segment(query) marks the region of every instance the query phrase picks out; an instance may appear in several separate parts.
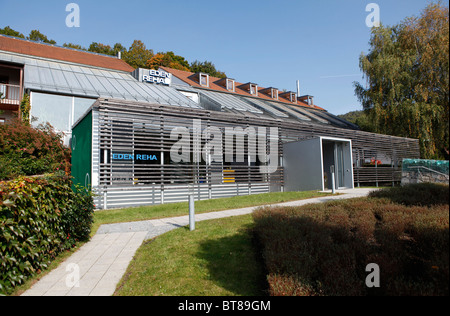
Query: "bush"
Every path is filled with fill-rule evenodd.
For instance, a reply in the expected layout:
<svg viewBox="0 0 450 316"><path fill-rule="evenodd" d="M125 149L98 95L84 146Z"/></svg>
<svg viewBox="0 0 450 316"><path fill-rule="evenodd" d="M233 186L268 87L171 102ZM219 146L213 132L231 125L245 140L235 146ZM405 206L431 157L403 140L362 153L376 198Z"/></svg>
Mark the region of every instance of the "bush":
<svg viewBox="0 0 450 316"><path fill-rule="evenodd" d="M88 239L93 218L94 205L90 193L80 189L72 190L72 180L62 172L60 174L35 177L20 177L10 182L0 182L0 294L9 294L16 286L21 284L29 277L45 269L52 260L61 252L71 248L78 241L84 241Z"/></svg>
<svg viewBox="0 0 450 316"><path fill-rule="evenodd" d="M38 128L34 128L16 119L8 124L0 125L0 180L7 180L12 179L18 176L35 175L54 172L60 170L70 173L70 149L66 147L62 144L62 135L54 132L52 127L48 124L42 125Z"/></svg>
<svg viewBox="0 0 450 316"><path fill-rule="evenodd" d="M263 256L267 271L271 295L330 295L334 296L349 295L448 295L449 261L449 212L448 205L424 206L407 206L394 203L388 199L362 198L358 199L336 201L327 203L287 208L263 208L254 213L255 225L255 233L262 245ZM379 265L381 273L381 288L369 288L364 284L368 273L364 270L369 263L375 263Z"/></svg>
<svg viewBox="0 0 450 316"><path fill-rule="evenodd" d="M390 188L374 191L369 194L370 197L386 198L396 203L403 204L409 206L413 205L422 206L429 206L442 204L447 205L449 204L449 185L430 183L421 183L419 184L409 184L399 187Z"/></svg>

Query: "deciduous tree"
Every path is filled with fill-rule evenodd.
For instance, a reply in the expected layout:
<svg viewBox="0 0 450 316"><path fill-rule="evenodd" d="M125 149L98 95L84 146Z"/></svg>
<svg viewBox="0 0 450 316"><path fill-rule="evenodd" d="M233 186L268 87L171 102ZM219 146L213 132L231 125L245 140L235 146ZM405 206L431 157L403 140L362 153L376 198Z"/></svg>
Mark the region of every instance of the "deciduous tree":
<svg viewBox="0 0 450 316"><path fill-rule="evenodd" d="M432 3L425 8L419 17L408 18L396 26L382 26L372 29L369 53L360 55L360 67L366 79L366 84L355 83L355 93L374 124L377 132L398 136L418 138L420 143L421 153L422 158L448 158L449 143L449 9L440 3Z"/></svg>
<svg viewBox="0 0 450 316"><path fill-rule="evenodd" d="M128 50L129 51L123 51L123 59L130 65L135 68L145 68L147 63L153 56L153 50L147 49L145 44L139 40L135 40Z"/></svg>
<svg viewBox="0 0 450 316"><path fill-rule="evenodd" d="M213 77L221 78L225 78L227 77L225 73L217 70L215 66L212 62L208 61L200 62L196 60L191 65L191 71L196 73L198 72L202 72L210 75Z"/></svg>

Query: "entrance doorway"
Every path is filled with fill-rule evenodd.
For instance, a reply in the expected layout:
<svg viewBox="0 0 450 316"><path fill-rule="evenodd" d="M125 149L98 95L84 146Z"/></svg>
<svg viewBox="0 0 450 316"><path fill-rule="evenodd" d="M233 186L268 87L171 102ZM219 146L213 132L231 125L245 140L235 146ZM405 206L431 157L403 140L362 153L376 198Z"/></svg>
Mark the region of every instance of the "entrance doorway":
<svg viewBox="0 0 450 316"><path fill-rule="evenodd" d="M296 142L291 142L283 144L283 162L285 191L325 190L332 189L333 169L334 171L335 189L345 189L354 188L353 177L353 172L352 149L351 140L329 137L320 137Z"/></svg>
<svg viewBox="0 0 450 316"><path fill-rule="evenodd" d="M322 154L324 181L324 189L332 189L333 178L332 171L334 171L334 175L335 189L344 189L353 188L353 168L351 152L351 144L350 140L338 139L322 138Z"/></svg>

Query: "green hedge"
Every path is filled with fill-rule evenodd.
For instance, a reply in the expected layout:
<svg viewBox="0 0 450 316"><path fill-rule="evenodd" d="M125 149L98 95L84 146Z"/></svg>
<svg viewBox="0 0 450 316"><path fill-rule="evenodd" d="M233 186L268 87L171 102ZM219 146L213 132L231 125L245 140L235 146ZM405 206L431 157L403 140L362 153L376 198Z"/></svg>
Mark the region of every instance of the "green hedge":
<svg viewBox="0 0 450 316"><path fill-rule="evenodd" d="M0 294L10 294L16 286L21 284L29 277L45 269L52 260L63 251L70 249L78 241L85 241L89 239L93 216L94 205L91 194L80 188L72 189L72 180L63 173L34 177L20 177L14 180L0 183Z"/></svg>

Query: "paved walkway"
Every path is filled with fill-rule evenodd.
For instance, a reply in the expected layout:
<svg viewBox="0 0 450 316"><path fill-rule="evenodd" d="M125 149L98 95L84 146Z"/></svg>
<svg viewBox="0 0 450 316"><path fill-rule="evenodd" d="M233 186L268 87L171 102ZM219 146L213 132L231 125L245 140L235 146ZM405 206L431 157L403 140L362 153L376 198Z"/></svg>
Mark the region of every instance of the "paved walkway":
<svg viewBox="0 0 450 316"><path fill-rule="evenodd" d="M174 229L189 225L189 216L178 217L136 222L101 225L95 236L58 267L42 278L21 296L112 296L118 283L124 274L135 253L144 241L152 238ZM334 200L366 196L372 189L352 189L354 190L337 191L343 195L322 197L290 202L275 204L277 206L297 206L312 203L319 203ZM195 215L196 222L213 219L249 214L253 212L257 207L250 207Z"/></svg>

